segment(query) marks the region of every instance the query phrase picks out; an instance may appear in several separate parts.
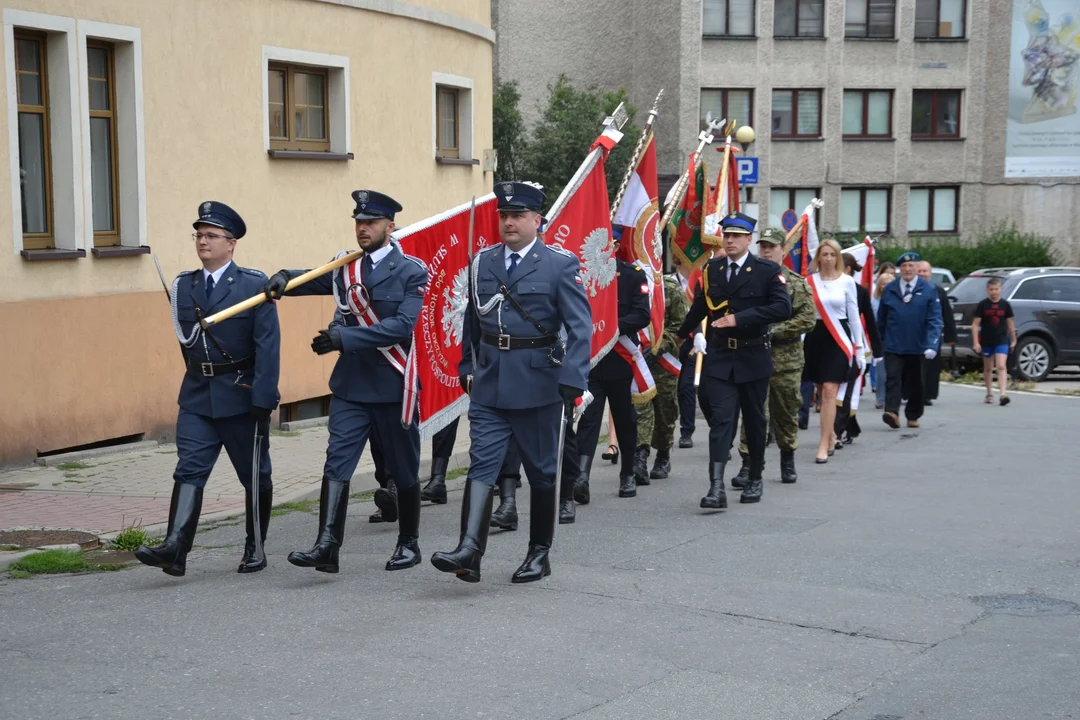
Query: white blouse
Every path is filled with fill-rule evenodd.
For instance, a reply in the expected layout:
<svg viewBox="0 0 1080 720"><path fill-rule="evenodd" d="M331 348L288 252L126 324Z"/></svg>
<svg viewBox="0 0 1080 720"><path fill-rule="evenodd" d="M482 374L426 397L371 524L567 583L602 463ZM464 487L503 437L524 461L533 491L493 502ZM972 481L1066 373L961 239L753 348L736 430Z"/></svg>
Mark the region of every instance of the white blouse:
<svg viewBox="0 0 1080 720"><path fill-rule="evenodd" d="M832 312L834 317L848 320L851 335L854 346L861 349L865 347L861 320L859 314L855 280L851 276L844 274L833 280L824 280L819 273L814 273L814 283L818 290L817 297L823 306ZM822 319L820 313L815 305L815 312L818 319Z"/></svg>

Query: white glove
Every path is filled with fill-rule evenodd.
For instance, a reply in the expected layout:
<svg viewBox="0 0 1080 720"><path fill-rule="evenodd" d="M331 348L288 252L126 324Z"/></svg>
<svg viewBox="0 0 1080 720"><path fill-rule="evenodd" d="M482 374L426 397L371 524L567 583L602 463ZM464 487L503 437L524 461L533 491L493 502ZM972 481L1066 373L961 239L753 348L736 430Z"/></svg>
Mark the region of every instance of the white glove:
<svg viewBox="0 0 1080 720"><path fill-rule="evenodd" d="M704 355L707 354L707 342L704 333L698 333L694 334L693 343L693 354L700 354Z"/></svg>
<svg viewBox="0 0 1080 720"><path fill-rule="evenodd" d="M864 354L861 349L856 349L855 357L858 370L861 374L865 370L866 366L866 359Z"/></svg>
<svg viewBox="0 0 1080 720"><path fill-rule="evenodd" d="M883 357L876 357L874 358L873 359L873 365L876 367L882 363L884 359Z"/></svg>
<svg viewBox="0 0 1080 720"><path fill-rule="evenodd" d="M928 360L933 360L937 355L937 351L933 349L928 349L924 351L924 357Z"/></svg>
<svg viewBox="0 0 1080 720"><path fill-rule="evenodd" d="M576 422L581 418L585 410L594 399L594 397L592 393L586 390L576 401L573 416L573 421Z"/></svg>

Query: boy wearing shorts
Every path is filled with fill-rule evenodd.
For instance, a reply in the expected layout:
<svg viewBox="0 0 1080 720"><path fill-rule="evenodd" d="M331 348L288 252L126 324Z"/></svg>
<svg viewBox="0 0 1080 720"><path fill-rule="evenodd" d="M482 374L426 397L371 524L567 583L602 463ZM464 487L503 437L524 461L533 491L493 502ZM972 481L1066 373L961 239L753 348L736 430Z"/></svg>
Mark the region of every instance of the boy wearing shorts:
<svg viewBox="0 0 1080 720"><path fill-rule="evenodd" d="M1000 393L999 403L1003 406L1008 404L1010 400L1006 393L1007 381L1006 361L1009 353L1016 347L1016 335L1013 310L1008 301L1001 298L1002 283L999 278L990 278L987 283L987 297L980 301L975 309L972 322L973 350L983 356L984 378L987 394L984 402L990 405L993 401L993 391L992 370L996 364Z"/></svg>

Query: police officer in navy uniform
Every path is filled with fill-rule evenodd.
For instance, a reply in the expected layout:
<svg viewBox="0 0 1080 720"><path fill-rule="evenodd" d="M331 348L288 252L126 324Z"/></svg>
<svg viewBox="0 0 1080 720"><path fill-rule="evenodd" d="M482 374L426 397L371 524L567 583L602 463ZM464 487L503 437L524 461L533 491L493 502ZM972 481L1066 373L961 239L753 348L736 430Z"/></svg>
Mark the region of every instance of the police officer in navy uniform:
<svg viewBox="0 0 1080 720"><path fill-rule="evenodd" d="M471 292L465 318L459 376L470 395L470 464L462 503L460 541L455 551L434 553L430 561L438 569L470 582L480 581L480 563L486 547L494 486L510 439L515 439L530 487L530 538L528 556L511 578L514 583L537 581L550 574L549 554L556 522L556 480L560 422L566 411L584 391L590 362L591 312L581 279L579 258L563 249L545 245L537 236L545 194L536 186L520 182L496 183L502 243L485 248L474 259L470 269ZM565 329L565 347L558 336Z"/></svg>
<svg viewBox="0 0 1080 720"><path fill-rule="evenodd" d="M200 205L194 227L195 246L203 269L183 272L174 281L170 295L178 337L191 338L183 347L186 369L179 393L176 438L178 462L175 470L167 536L159 546L137 548L135 555L142 563L162 569L167 575L184 576L202 505L203 490L223 446L246 492L246 542L238 573L257 572L266 566L265 555L256 543L253 501L257 500L261 540L265 542L272 505L271 463L268 448L269 418L278 401L280 331L276 308L269 302L237 315L206 331L198 330L198 320L259 293L267 277L261 272L237 266L232 260L236 242L246 234L246 226L239 214L223 203L208 200ZM255 434L262 437L258 474L258 487L252 487Z"/></svg>
<svg viewBox="0 0 1080 720"><path fill-rule="evenodd" d="M420 260L404 254L391 240L395 216L403 207L390 197L374 191L358 190L351 194L355 202L353 214L357 242L364 254L360 264L360 296L366 299L379 321L364 327L350 311L311 341L316 354L340 353L330 379L329 443L323 473L320 500L320 527L317 541L310 551L289 553L289 563L331 573L337 573L348 502L350 481L369 437L375 437L396 490L396 505L399 533L394 553L385 566L387 571L409 568L421 562L418 543L421 497L418 478L420 446L417 415L406 428L402 425L403 404L406 393L404 377L378 349L398 345L408 352L420 313L428 279L427 267ZM327 274L285 293L287 282L304 270L282 270L272 276L263 289L269 297L304 295L335 295L336 299L357 288L345 288L343 274ZM394 497L383 489L376 494L385 515Z"/></svg>
<svg viewBox="0 0 1080 720"><path fill-rule="evenodd" d="M584 413L578 426L579 446L579 473L574 490L575 501L587 505L590 499L589 475L597 447L606 399L610 407L617 437L622 447L619 498L636 497L638 484L649 485L648 471L635 473L637 436L636 417L632 402L632 367L612 348L589 373L588 390L595 398ZM617 281L619 333L638 345L638 332L648 326L650 321L650 309L648 279L639 265L617 258ZM613 237L617 254L624 228L613 224Z"/></svg>
<svg viewBox="0 0 1080 720"><path fill-rule="evenodd" d="M708 318L707 332L694 334L694 352L705 353L703 368L704 394L711 408L710 433L710 488L699 507L714 509L727 507L723 478L725 459L729 457L739 410L744 418L750 460L750 479L740 498L741 503L757 503L761 497L767 429L764 405L773 368L768 333L770 324L788 320L793 310L779 264L748 253L756 220L742 213L732 213L721 221L725 257L711 260L705 266L702 285L697 291L689 312L678 334L683 338L698 330L703 319Z"/></svg>

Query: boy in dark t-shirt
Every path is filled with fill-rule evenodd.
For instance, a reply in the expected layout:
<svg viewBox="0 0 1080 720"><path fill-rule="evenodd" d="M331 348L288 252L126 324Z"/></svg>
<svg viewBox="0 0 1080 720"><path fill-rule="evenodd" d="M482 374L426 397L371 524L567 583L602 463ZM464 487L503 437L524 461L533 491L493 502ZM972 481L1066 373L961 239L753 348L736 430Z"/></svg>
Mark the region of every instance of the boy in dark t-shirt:
<svg viewBox="0 0 1080 720"><path fill-rule="evenodd" d="M1001 299L1002 284L1000 278L989 278L987 285L987 297L979 302L975 309L972 322L973 350L983 356L984 378L987 394L984 402L990 405L993 401L992 369L996 366L998 375L1000 394L999 402L1003 406L1008 404L1010 400L1006 393L1007 381L1006 362L1008 355L1017 345L1013 311L1008 301Z"/></svg>

